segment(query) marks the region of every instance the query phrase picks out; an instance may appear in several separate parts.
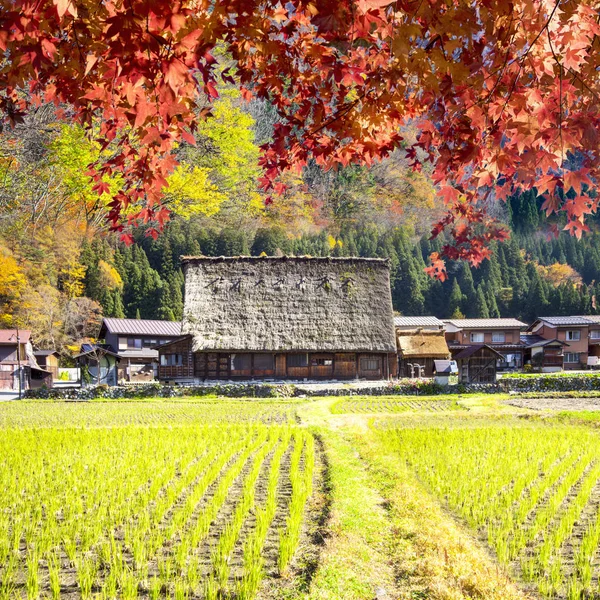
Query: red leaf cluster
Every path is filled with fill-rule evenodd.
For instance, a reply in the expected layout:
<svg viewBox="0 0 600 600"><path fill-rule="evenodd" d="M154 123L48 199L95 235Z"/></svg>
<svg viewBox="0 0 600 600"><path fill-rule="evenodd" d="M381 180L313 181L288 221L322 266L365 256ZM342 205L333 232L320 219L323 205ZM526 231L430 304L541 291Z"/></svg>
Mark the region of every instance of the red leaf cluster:
<svg viewBox="0 0 600 600"><path fill-rule="evenodd" d="M400 0L218 0L0 0L0 46L7 58L0 67L0 108L6 121L15 122L40 99L69 104L82 124L102 123L97 137L111 155L91 169L98 193L107 192L101 177L109 171L123 173L123 184L111 202L109 218L113 228L121 231L140 222L152 223L151 236L159 232L166 218L160 201L167 177L177 164L172 151L181 140L192 142L197 120L207 114L217 93L218 77L231 81L230 71L219 74L213 54L217 45L228 52L245 98L258 97L273 103L279 115L272 142L263 147L264 187L267 192L282 193L279 175L313 160L327 169L354 163L371 164L404 143L400 131L407 122L420 123L417 140L406 152L416 170L428 160L448 212L432 232L449 231L455 240L443 254L477 264L488 255L489 240L505 237L506 232L484 213L485 204L535 186L548 214L565 212L568 230L576 236L586 230L585 217L598 209L594 186L598 180L600 100L598 4L593 0L456 0L452 2ZM443 277L443 260L435 256L431 272Z"/></svg>

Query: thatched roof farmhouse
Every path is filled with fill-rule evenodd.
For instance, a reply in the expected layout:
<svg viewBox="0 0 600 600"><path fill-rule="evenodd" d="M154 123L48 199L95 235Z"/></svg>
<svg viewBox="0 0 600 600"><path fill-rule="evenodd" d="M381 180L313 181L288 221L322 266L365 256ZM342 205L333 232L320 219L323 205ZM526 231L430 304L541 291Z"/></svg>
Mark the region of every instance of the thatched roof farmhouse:
<svg viewBox="0 0 600 600"><path fill-rule="evenodd" d="M189 346L189 351L194 357L194 364L178 370L193 379L263 377L304 379L321 378L380 378L394 375L396 345L394 329L388 262L382 259L287 257L182 257L185 279L185 305L182 331ZM175 374L175 369L163 369L166 379ZM168 358L160 361L178 363L180 358ZM165 363L164 367L180 366Z"/></svg>

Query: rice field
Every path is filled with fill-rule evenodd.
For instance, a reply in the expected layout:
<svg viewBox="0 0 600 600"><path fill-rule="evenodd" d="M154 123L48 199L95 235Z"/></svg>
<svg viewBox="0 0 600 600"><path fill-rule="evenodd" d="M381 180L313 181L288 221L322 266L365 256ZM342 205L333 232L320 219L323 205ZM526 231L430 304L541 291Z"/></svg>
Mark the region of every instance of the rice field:
<svg viewBox="0 0 600 600"><path fill-rule="evenodd" d="M295 422L298 401L259 400L201 399L185 398L187 399L166 400L80 401L76 402L48 401L7 402L0 405L0 428L42 428L73 427L86 428L139 425L148 426L181 425L211 422L239 422L288 423Z"/></svg>
<svg viewBox="0 0 600 600"><path fill-rule="evenodd" d="M545 598L562 598L570 600L600 597L600 437L590 429L570 427L553 427L544 425L513 427L496 422L484 427L455 427L427 426L379 429L379 433L387 446L400 456L428 489L481 536L495 553L500 563L507 565L517 578L533 586Z"/></svg>
<svg viewBox="0 0 600 600"><path fill-rule="evenodd" d="M441 400L434 397L423 399L416 397L382 397L356 396L341 399L332 406L331 411L334 414L352 413L365 414L392 413L400 413L410 411L420 411L435 412L453 410L461 408L455 400Z"/></svg>
<svg viewBox="0 0 600 600"><path fill-rule="evenodd" d="M267 403L251 405L254 416L230 402L226 403L231 423L221 422L219 411L202 421L197 413L182 415L187 410L207 412L204 404L161 403L136 405L137 419L132 411L103 403L78 405L31 403L20 419L8 406L1 406L3 428L0 439L0 599L29 598L166 598L247 599L254 598L264 577L285 574L298 547L307 499L311 496L315 466L315 442L308 430L288 423L287 407L282 411ZM90 406L100 413L86 412Z"/></svg>

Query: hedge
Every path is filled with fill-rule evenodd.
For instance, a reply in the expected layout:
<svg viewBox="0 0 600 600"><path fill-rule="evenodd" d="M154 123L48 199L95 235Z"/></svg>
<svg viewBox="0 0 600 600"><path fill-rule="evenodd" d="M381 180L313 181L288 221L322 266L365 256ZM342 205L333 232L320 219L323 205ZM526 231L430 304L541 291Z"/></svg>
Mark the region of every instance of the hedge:
<svg viewBox="0 0 600 600"><path fill-rule="evenodd" d="M98 398L111 399L126 399L159 397L166 398L217 396L235 398L280 398L337 396L431 395L473 393L495 393L503 391L499 385L488 384L454 385L443 386L429 380L403 380L385 385L374 385L366 387L335 386L315 388L292 384L250 383L228 383L193 386L166 386L156 383L137 386L121 386L109 387L105 385L82 388L43 388L35 390L28 390L25 394L26 399L89 400Z"/></svg>

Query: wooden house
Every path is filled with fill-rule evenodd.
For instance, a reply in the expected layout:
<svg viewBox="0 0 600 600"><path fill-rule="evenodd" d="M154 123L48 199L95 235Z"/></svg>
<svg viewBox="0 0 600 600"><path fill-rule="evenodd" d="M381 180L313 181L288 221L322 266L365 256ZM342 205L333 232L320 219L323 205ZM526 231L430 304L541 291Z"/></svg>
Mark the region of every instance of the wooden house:
<svg viewBox="0 0 600 600"><path fill-rule="evenodd" d="M157 374L159 357L156 347L181 336L181 322L159 320L104 318L97 338L119 357L117 368L116 381L139 382L149 382L155 380Z"/></svg>
<svg viewBox="0 0 600 600"><path fill-rule="evenodd" d="M33 352L37 363L41 369L43 369L51 374L53 380L58 380L59 374L59 360L60 356L58 352L54 350L37 350Z"/></svg>
<svg viewBox="0 0 600 600"><path fill-rule="evenodd" d="M172 382L212 380L269 379L307 380L384 379L396 376L396 350L388 262L382 259L287 257L184 257L185 297L182 337L160 347L159 379Z"/></svg>
<svg viewBox="0 0 600 600"><path fill-rule="evenodd" d="M434 377L434 360L451 358L443 329L426 329L422 328L412 329L405 329L396 327L396 335L398 354L398 373L400 377Z"/></svg>
<svg viewBox="0 0 600 600"><path fill-rule="evenodd" d="M6 329L8 330L0 330L0 390L15 392L38 388L43 386L52 387L52 375L37 364L31 343L31 332L27 330Z"/></svg>
<svg viewBox="0 0 600 600"><path fill-rule="evenodd" d="M498 361L502 359L502 355L493 348L485 344L481 345L472 345L458 353L453 357L457 364L458 370L459 383L467 384L474 383L496 383L497 365Z"/></svg>

